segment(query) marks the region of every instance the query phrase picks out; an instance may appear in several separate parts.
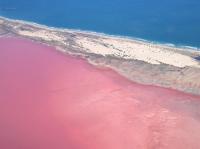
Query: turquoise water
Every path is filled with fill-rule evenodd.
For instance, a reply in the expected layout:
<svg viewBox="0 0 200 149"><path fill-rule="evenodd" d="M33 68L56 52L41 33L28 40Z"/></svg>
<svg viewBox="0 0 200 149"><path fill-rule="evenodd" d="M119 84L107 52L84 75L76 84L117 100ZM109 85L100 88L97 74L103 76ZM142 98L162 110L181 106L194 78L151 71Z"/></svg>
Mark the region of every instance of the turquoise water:
<svg viewBox="0 0 200 149"><path fill-rule="evenodd" d="M165 43L171 43L177 45L184 45L196 47L200 47L200 0L168 0L164 1L160 0L0 0L0 15L6 17L25 20L47 25L49 26L93 31L116 35L127 36L145 39L147 40Z"/></svg>

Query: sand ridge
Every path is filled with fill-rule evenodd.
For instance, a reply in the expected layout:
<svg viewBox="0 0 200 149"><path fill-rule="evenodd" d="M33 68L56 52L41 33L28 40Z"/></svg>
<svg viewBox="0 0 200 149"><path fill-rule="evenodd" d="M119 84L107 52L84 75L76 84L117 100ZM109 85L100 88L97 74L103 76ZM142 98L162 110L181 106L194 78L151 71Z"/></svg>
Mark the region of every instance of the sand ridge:
<svg viewBox="0 0 200 149"><path fill-rule="evenodd" d="M200 68L200 63L196 60L193 58L178 51L176 47L168 47L166 51L165 45L161 46L162 45L156 45L152 43L147 43L139 41L128 39L109 37L105 35L101 35L95 34L99 37L98 38L94 38L88 33L86 33L90 36L83 36L76 33L79 33L72 30L71 32L72 32L76 34L76 38L74 38L74 41L78 44L75 46L81 47L81 49L85 51L90 53L99 54L105 56L109 55L124 59L140 60L141 61L152 64L161 64L161 63L174 66L177 67L188 67L186 66ZM34 30L23 30L19 29L15 29L19 35L26 36L34 38L39 38L43 40L50 41L55 41L59 42L63 44L68 44L66 41L66 37L61 34L55 32L55 31L42 28ZM1 25L3 22L3 20L1 20ZM64 31L67 32L67 30Z"/></svg>

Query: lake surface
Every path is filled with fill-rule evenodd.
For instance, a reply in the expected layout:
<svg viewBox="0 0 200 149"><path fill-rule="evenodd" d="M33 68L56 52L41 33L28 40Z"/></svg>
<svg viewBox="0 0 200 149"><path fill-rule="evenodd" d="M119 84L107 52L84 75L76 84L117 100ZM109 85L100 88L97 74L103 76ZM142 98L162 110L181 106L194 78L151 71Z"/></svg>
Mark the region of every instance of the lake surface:
<svg viewBox="0 0 200 149"><path fill-rule="evenodd" d="M177 149L200 148L200 120L199 116L200 100L199 96L195 96L172 90L159 87L141 85L136 83L131 82L110 69L102 68L97 68L89 64L85 60L60 53L53 48L25 40L14 38L0 38L0 107L0 148L3 149L90 149L131 149L135 148L140 149L153 149L157 148L168 149Z"/></svg>
<svg viewBox="0 0 200 149"><path fill-rule="evenodd" d="M11 18L31 21L55 27L69 28L102 32L109 34L126 36L135 37L157 42L170 43L177 45L183 45L196 47L200 47L200 0L169 0L165 1L155 0L87 0L17 0L0 0L0 15Z"/></svg>

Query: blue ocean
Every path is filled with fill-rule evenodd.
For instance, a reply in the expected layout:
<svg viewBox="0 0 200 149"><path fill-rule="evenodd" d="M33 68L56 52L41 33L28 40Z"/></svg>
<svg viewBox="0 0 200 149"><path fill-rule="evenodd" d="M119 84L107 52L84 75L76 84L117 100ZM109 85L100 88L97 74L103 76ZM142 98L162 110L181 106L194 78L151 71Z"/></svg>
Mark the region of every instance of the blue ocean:
<svg viewBox="0 0 200 149"><path fill-rule="evenodd" d="M0 15L8 18L24 20L38 23L54 27L59 27L63 28L76 29L99 32L114 35L127 36L135 38L139 38L155 42L166 43L171 43L180 46L184 45L187 46L200 47L200 0L0 0Z"/></svg>

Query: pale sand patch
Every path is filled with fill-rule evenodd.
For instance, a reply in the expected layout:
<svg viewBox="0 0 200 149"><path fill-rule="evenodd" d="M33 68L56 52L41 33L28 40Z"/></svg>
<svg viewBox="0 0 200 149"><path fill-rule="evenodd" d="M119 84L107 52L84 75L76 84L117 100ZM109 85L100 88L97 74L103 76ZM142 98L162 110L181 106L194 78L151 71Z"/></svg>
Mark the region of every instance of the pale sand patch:
<svg viewBox="0 0 200 149"><path fill-rule="evenodd" d="M75 42L88 52L102 55L107 56L105 55L110 55L126 59L133 59L143 61L152 64L162 64L160 63L171 65L178 67L184 67L188 66L193 67L200 67L199 63L194 59L191 57L174 51L170 51L159 47L153 46L150 44L143 44L124 40L108 38L97 39L85 38L80 38Z"/></svg>
<svg viewBox="0 0 200 149"><path fill-rule="evenodd" d="M0 25L4 23L4 21L2 20L0 20Z"/></svg>
<svg viewBox="0 0 200 149"><path fill-rule="evenodd" d="M56 33L43 30L39 30L32 32L34 31L19 30L18 34L19 33L21 35L32 37L36 37L41 38L48 41L58 41L64 43L64 38L62 36L56 35Z"/></svg>

